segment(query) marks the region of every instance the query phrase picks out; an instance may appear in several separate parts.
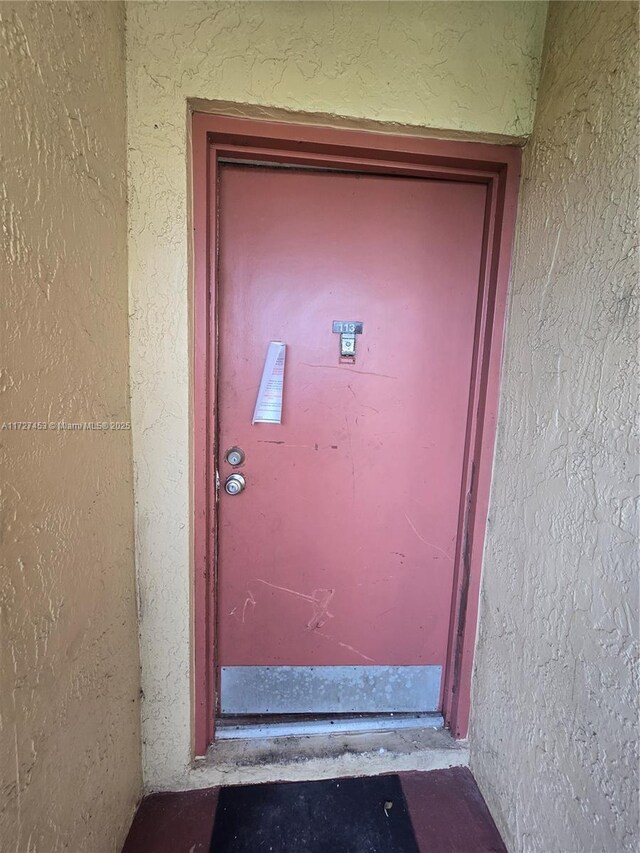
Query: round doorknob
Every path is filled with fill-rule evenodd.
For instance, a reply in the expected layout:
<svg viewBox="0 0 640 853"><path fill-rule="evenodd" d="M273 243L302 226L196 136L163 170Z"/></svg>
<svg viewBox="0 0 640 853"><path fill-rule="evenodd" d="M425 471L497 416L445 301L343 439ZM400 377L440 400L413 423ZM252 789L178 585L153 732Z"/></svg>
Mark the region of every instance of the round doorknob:
<svg viewBox="0 0 640 853"><path fill-rule="evenodd" d="M234 496L245 490L246 482L244 476L237 473L233 473L226 478L224 487L227 494Z"/></svg>

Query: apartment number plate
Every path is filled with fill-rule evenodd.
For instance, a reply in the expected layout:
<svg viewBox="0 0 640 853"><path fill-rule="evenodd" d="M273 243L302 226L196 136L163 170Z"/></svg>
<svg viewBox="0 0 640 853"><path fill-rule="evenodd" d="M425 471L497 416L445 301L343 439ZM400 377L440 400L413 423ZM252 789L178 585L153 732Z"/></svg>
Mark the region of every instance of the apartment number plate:
<svg viewBox="0 0 640 853"><path fill-rule="evenodd" d="M359 321L333 321L332 330L334 334L362 334L363 330L363 322Z"/></svg>

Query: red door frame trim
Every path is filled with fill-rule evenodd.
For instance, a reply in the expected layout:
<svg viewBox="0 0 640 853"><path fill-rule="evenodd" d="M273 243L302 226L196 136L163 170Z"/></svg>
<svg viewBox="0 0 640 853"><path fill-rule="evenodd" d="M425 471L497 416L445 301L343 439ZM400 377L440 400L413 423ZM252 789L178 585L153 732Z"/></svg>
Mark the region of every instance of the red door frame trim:
<svg viewBox="0 0 640 853"><path fill-rule="evenodd" d="M473 658L476 636L483 548L490 490L497 417L505 315L520 174L521 150L514 146L442 140L196 113L192 114L192 264L192 404L193 418L191 463L193 516L192 637L192 727L194 756L203 756L214 739L215 707L215 607L216 545L215 420L216 348L211 342L216 341L217 173L220 159L294 164L485 183L488 191L463 475L455 563L449 646L445 676L443 714L454 737L465 738L468 729Z"/></svg>

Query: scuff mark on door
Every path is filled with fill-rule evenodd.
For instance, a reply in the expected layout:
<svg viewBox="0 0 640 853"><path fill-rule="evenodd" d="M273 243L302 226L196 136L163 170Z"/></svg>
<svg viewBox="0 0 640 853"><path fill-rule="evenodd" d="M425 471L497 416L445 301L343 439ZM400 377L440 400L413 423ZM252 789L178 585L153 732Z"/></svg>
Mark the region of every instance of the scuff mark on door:
<svg viewBox="0 0 640 853"><path fill-rule="evenodd" d="M453 559L448 553L438 546L428 541L421 536L414 524L406 513L404 513L405 517L411 528L419 540L428 546L441 553L443 556L452 561Z"/></svg>
<svg viewBox="0 0 640 853"><path fill-rule="evenodd" d="M277 585L260 578L256 578L257 581L270 587L287 593L307 601L313 606L313 613L307 624L307 629L314 630L323 626L329 619L333 618L333 614L328 611L328 607L335 593L335 589L314 589L312 595L308 595L295 590Z"/></svg>
<svg viewBox="0 0 640 853"><path fill-rule="evenodd" d="M359 656L363 659L371 663L375 663L375 660L352 646L346 643L340 641L335 638L320 631L316 631L316 634L332 641L336 643L341 647L353 652L355 654Z"/></svg>
<svg viewBox="0 0 640 853"><path fill-rule="evenodd" d="M246 615L247 608L250 604L254 608L256 604L256 601L251 590L248 590L248 594L245 600L242 613L242 623L244 623Z"/></svg>

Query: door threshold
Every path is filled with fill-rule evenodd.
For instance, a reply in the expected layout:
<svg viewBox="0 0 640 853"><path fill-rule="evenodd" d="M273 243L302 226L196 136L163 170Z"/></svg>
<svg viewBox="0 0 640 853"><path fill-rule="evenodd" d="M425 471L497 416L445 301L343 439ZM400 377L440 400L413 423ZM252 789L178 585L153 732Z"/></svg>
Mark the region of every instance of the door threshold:
<svg viewBox="0 0 640 853"><path fill-rule="evenodd" d="M216 724L216 740L279 738L284 737L304 737L317 735L363 733L390 732L405 729L443 729L444 723L442 715L434 713L418 713L414 714L396 714L345 716L300 719L282 718L264 719L266 718L221 717Z"/></svg>
<svg viewBox="0 0 640 853"><path fill-rule="evenodd" d="M382 774L413 770L426 771L469 765L468 743L454 739L448 730L426 727L420 718L420 727L386 731L318 734L313 736L249 738L237 737L219 740L219 729L205 756L196 758L187 775L178 784L182 790L240 784L255 784L272 781L301 781ZM164 790L177 790L173 779L164 786ZM253 723L265 722L254 718Z"/></svg>

